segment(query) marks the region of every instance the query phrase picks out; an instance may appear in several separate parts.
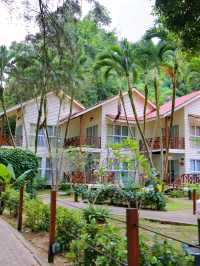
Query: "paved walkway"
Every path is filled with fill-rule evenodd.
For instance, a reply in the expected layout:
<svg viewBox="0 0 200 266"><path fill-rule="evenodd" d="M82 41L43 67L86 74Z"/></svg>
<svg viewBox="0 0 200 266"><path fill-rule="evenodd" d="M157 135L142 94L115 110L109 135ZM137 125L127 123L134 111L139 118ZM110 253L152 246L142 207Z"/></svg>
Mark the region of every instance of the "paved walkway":
<svg viewBox="0 0 200 266"><path fill-rule="evenodd" d="M0 219L0 265L3 266L39 266L44 265L37 256L32 246L24 239L22 235L13 228L6 222L1 218Z"/></svg>
<svg viewBox="0 0 200 266"><path fill-rule="evenodd" d="M140 210L139 213L140 218L156 221L168 223L192 225L197 225L197 218L196 216L192 214L192 210L188 209L187 210L173 211L162 211L144 210ZM59 198L57 201L58 205L71 208L83 208L87 206L87 204L82 202L77 203L71 200L62 198L64 199ZM121 216L125 217L125 215L126 209L122 207L109 206L108 209L109 209L111 213ZM49 203L49 196L44 196L43 198L44 202Z"/></svg>

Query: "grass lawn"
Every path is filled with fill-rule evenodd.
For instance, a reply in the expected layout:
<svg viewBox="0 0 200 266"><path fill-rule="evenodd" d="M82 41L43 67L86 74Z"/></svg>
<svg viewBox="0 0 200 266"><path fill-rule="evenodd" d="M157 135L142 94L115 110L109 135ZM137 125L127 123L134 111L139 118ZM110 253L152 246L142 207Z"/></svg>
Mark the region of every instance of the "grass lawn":
<svg viewBox="0 0 200 266"><path fill-rule="evenodd" d="M166 224L158 222L149 221L145 219L141 219L140 218L139 223L141 226L166 235L186 242L192 244L196 244L198 239L198 237L197 226L183 225ZM140 237L141 235L144 239L144 240L151 244L156 237L159 240L168 240L174 247L178 249L182 249L182 245L181 244L163 237L150 232L143 229L139 229ZM125 223L121 223L115 220L114 219L116 218L122 220L125 218L119 215L113 215L113 219L109 221L114 225L121 228L122 230L121 229L122 234L126 234L126 225Z"/></svg>
<svg viewBox="0 0 200 266"><path fill-rule="evenodd" d="M188 200L187 198L172 198L168 197L167 202L166 210L169 211L183 210L188 209L192 209L192 200Z"/></svg>

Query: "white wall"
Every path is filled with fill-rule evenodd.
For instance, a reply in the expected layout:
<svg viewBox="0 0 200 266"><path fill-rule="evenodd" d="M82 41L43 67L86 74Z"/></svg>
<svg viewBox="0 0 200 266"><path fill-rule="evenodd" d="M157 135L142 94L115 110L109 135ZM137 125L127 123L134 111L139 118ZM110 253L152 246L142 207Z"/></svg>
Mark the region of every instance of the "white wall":
<svg viewBox="0 0 200 266"><path fill-rule="evenodd" d="M189 114L200 115L200 99L198 99L196 100L185 107L185 113L184 117L185 127L185 172L187 173L191 173L190 168L190 160L193 159L200 159L200 149L196 148L192 148L190 145L190 129Z"/></svg>

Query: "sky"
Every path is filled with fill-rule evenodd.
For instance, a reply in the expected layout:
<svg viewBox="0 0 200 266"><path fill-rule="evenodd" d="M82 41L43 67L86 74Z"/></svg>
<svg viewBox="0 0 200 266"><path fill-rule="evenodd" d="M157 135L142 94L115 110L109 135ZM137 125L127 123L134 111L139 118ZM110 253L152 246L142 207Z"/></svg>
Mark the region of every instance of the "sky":
<svg viewBox="0 0 200 266"><path fill-rule="evenodd" d="M126 38L130 41L134 42L139 40L142 37L146 30L153 26L155 18L151 15L152 9L152 5L154 4L154 0L99 0L99 2L105 6L108 10L110 14L112 22L110 29L115 29L117 35L121 38ZM9 46L12 41L22 41L28 33L33 33L38 30L34 23L24 23L23 19L18 11L21 10L20 5L20 0L15 0L16 3L14 11L11 13L5 5L0 2L0 45L5 45ZM87 13L89 7L87 1L83 0L83 13Z"/></svg>

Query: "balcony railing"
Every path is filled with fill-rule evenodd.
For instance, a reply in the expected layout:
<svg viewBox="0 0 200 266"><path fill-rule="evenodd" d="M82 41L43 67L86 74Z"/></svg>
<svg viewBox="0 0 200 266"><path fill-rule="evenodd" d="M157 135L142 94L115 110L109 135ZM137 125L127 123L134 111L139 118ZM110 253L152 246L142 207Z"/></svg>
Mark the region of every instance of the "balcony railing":
<svg viewBox="0 0 200 266"><path fill-rule="evenodd" d="M173 137L170 139L169 148L172 149L184 149L185 147L185 139L182 137ZM149 144L150 149L155 150L159 150L161 147L160 137L155 137L157 138L148 138L147 140L148 146ZM167 147L167 138L165 137L163 137L163 148L166 149ZM140 150L144 151L145 149L143 144L141 140L140 142Z"/></svg>
<svg viewBox="0 0 200 266"><path fill-rule="evenodd" d="M101 138L99 137L78 137L80 136L76 137L69 138L66 140L65 145L66 148L71 146L74 147L87 146L95 148L101 148Z"/></svg>
<svg viewBox="0 0 200 266"><path fill-rule="evenodd" d="M12 146L12 141L10 136L0 136L0 146ZM21 136L13 136L16 146L22 146L23 142L23 137Z"/></svg>

